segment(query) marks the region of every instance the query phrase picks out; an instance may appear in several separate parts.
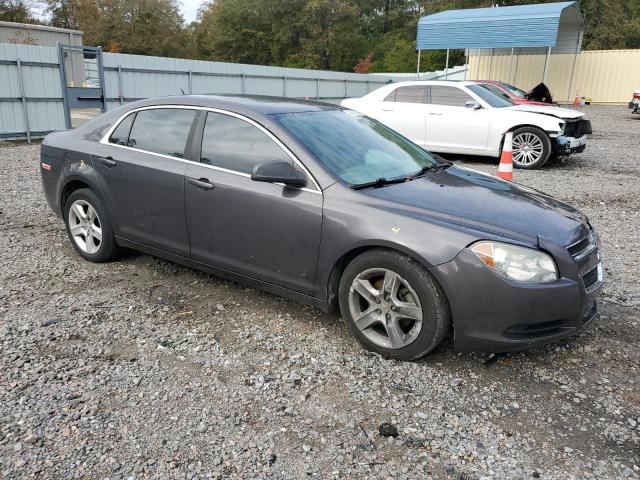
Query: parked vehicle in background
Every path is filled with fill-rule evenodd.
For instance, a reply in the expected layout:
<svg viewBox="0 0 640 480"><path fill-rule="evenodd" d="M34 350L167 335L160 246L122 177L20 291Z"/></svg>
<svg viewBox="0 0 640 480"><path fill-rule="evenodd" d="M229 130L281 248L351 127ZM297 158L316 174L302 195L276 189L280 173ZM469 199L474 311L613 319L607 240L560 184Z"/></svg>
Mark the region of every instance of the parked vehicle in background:
<svg viewBox="0 0 640 480"><path fill-rule="evenodd" d="M493 92L510 100L517 105L525 104L534 105L557 105L553 100L550 92L548 88L544 83L540 83L530 91L526 92L510 84L504 82L485 80L477 80L475 83L483 86Z"/></svg>
<svg viewBox="0 0 640 480"><path fill-rule="evenodd" d="M110 260L122 245L276 293L325 310L339 308L351 332L366 348L397 359L415 359L433 350L453 328L455 346L461 350L490 351L518 350L575 334L596 316L596 298L603 285L597 236L583 213L542 193L443 162L379 122L354 111L323 103L264 97L180 96L135 102L113 110L73 130L48 134L41 147L41 176L48 204L65 222L71 244L84 259L96 262Z"/></svg>
<svg viewBox="0 0 640 480"><path fill-rule="evenodd" d="M553 106L530 105L516 105L510 100L472 81L412 81L386 85L363 97L343 100L342 105L370 116L399 132L417 144L432 152L500 157L505 132L513 132L513 159L515 167L528 169L542 167L552 155L566 155L585 151L587 134L591 133L591 125L582 112Z"/></svg>
<svg viewBox="0 0 640 480"><path fill-rule="evenodd" d="M640 113L640 89L639 89L634 92L632 99L629 103L629 108L632 109L632 113Z"/></svg>

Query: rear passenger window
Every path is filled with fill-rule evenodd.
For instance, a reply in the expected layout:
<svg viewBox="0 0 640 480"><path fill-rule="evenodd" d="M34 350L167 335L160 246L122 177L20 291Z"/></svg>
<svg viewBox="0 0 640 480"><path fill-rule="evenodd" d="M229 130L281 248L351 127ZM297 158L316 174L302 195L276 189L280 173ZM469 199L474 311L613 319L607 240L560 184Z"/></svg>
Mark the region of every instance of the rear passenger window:
<svg viewBox="0 0 640 480"><path fill-rule="evenodd" d="M160 108L138 111L129 136L128 146L147 151L182 158L184 155L187 139L196 113L195 110Z"/></svg>
<svg viewBox="0 0 640 480"><path fill-rule="evenodd" d="M250 175L256 165L269 162L284 162L293 163L288 154L265 133L250 123L232 116L213 112L208 112L203 134L200 162L206 164Z"/></svg>
<svg viewBox="0 0 640 480"><path fill-rule="evenodd" d="M109 138L109 142L121 145L127 145L130 131L134 119L136 114L134 113L129 115L123 119L113 132Z"/></svg>
<svg viewBox="0 0 640 480"><path fill-rule="evenodd" d="M407 87L400 87L393 91L390 95L385 98L385 101L397 102L412 103L425 103L425 86L409 86Z"/></svg>
<svg viewBox="0 0 640 480"><path fill-rule="evenodd" d="M431 85L430 90L431 104L438 105L465 107L465 102L474 100L473 98L459 88L447 86Z"/></svg>

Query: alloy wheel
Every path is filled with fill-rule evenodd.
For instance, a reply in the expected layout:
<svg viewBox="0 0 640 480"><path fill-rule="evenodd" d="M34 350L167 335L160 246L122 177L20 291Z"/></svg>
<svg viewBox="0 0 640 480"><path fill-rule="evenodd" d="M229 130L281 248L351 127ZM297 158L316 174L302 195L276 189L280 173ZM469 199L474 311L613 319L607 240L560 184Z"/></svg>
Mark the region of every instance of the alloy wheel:
<svg viewBox="0 0 640 480"><path fill-rule="evenodd" d="M349 291L349 309L354 323L364 336L375 344L383 348L396 349L408 346L417 338L422 328L423 317L421 304L415 291L408 282L394 271L383 268L374 268L363 271L355 277Z"/></svg>
<svg viewBox="0 0 640 480"><path fill-rule="evenodd" d="M513 153L513 162L525 166L531 165L537 162L541 159L544 152L544 146L542 141L537 134L536 136L534 133L524 132L513 137L512 149Z"/></svg>
<svg viewBox="0 0 640 480"><path fill-rule="evenodd" d="M73 202L70 208L68 217L69 229L72 237L77 246L84 252L90 254L95 254L99 250L102 243L102 226L98 215L94 207L85 200L80 199Z"/></svg>

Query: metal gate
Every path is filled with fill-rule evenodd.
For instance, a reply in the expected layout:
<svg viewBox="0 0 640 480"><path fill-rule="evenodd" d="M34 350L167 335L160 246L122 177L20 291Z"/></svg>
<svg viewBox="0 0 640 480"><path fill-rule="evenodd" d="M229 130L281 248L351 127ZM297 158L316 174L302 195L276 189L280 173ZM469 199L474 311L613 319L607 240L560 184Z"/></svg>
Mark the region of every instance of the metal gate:
<svg viewBox="0 0 640 480"><path fill-rule="evenodd" d="M74 128L99 115L105 111L104 76L101 47L92 47L58 44L58 49L66 124L66 128Z"/></svg>

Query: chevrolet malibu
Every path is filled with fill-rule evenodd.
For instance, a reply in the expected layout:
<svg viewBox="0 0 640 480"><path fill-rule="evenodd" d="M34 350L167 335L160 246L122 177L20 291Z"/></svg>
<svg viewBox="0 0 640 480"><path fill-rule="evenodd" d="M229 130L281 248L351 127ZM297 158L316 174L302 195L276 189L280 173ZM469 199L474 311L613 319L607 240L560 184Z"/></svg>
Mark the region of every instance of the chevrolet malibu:
<svg viewBox="0 0 640 480"><path fill-rule="evenodd" d="M380 123L357 112L328 104L275 98L224 96L183 96L139 101L110 111L76 129L47 135L41 147L41 174L48 205L64 221L72 246L87 261L103 262L113 258L124 246L281 295L326 311L339 309L353 335L368 349L398 359L411 360L429 353L452 331L455 348L466 351L512 351L552 341L577 333L596 316L596 297L603 284L597 236L583 213L542 193L442 161Z"/></svg>

